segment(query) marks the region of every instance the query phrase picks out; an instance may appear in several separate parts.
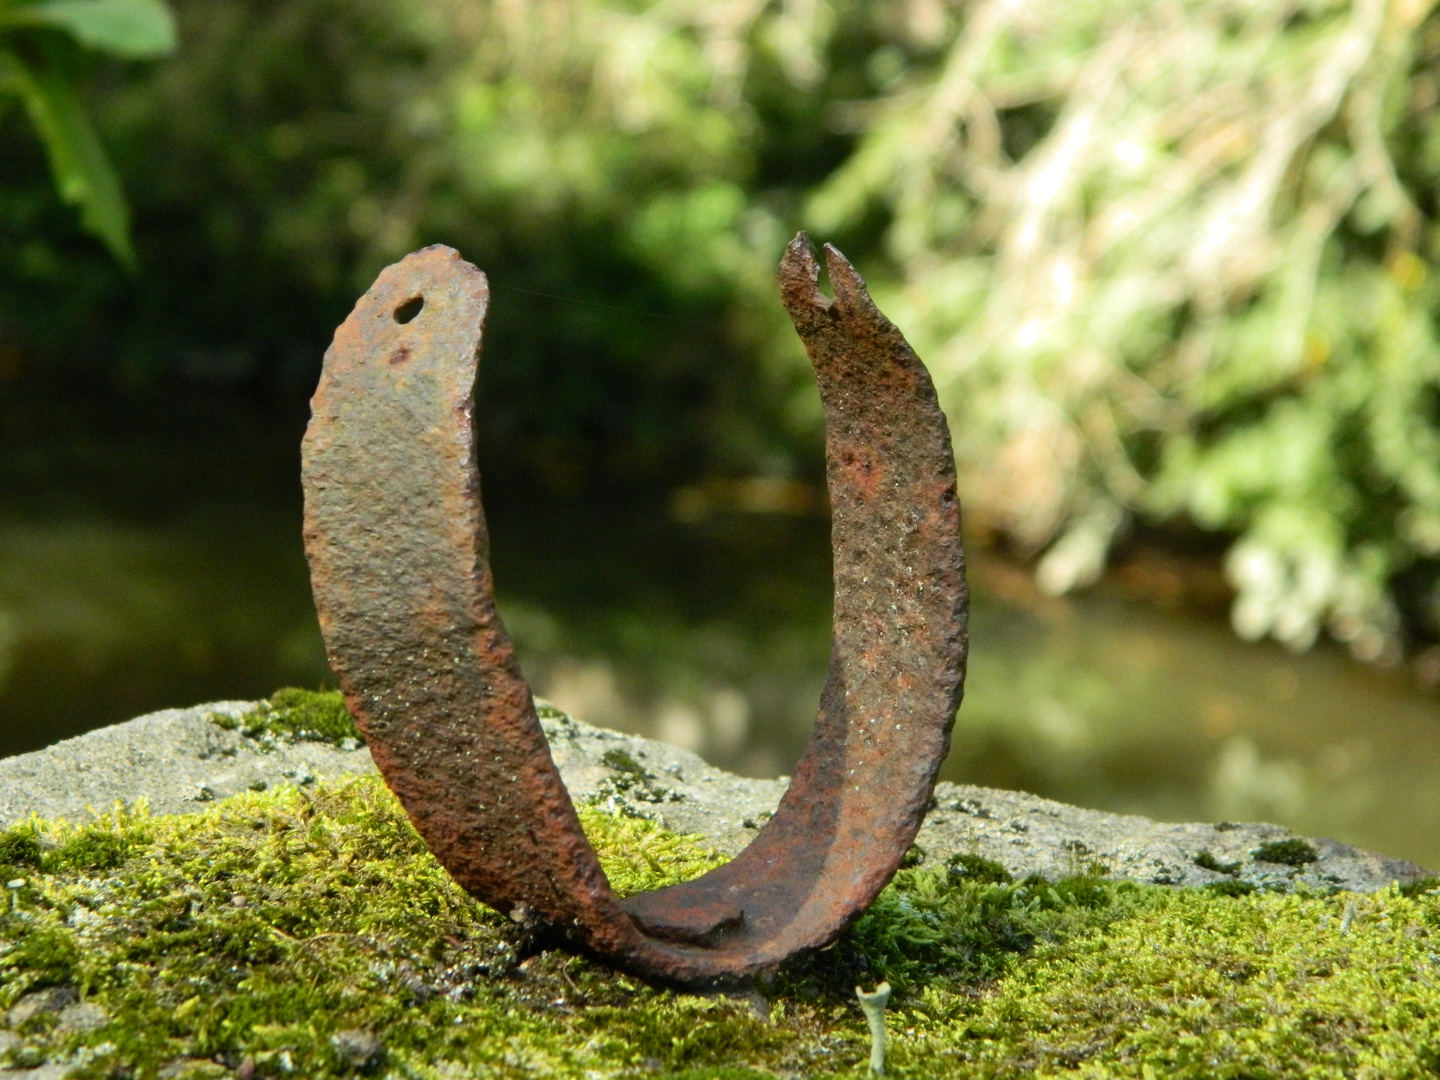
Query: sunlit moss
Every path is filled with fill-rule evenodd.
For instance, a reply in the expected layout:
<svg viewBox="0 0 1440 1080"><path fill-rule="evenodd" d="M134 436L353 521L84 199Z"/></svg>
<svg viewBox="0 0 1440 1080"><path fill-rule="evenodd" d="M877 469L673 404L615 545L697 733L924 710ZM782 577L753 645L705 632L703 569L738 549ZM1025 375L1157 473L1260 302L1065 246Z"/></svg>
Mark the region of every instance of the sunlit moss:
<svg viewBox="0 0 1440 1080"><path fill-rule="evenodd" d="M854 1075L868 1057L867 1033L852 996L855 983L892 982L890 1063L895 1076L1394 1076L1423 1075L1440 1061L1440 997L1434 987L1440 894L1396 888L1373 896L1220 895L1082 878L1010 882L977 861L905 870L837 945L803 960L760 987L771 1013L765 1019L753 999L684 995L648 987L587 960L552 952L527 957L523 931L469 899L437 865L377 777L331 785L246 794L189 817L150 817L141 806L81 826L34 821L0 836L6 888L0 913L0 1012L9 1011L11 1032L0 1031L0 1066L67 1062L78 1077L230 1076L243 1069L253 1076L340 1077L363 1071L399 1077L652 1076L723 1080L775 1075ZM612 816L594 805L580 811L611 880L622 893L684 880L718 863L721 857L644 819ZM354 1033L378 1039L382 1054L360 1060Z"/></svg>
<svg viewBox="0 0 1440 1080"><path fill-rule="evenodd" d="M222 727L241 730L247 735L265 741L288 741L303 740L325 742L335 745L357 747L364 744L364 738L347 709L342 695L337 691L313 691L293 687L282 689L250 711L235 718L219 712L211 718Z"/></svg>

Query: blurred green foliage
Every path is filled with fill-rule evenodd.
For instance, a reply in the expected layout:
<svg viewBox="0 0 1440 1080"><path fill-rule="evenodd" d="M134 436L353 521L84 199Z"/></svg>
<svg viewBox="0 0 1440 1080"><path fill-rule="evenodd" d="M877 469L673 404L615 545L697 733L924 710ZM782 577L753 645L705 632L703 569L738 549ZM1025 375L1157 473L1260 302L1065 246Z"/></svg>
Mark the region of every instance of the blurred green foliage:
<svg viewBox="0 0 1440 1080"><path fill-rule="evenodd" d="M172 52L176 44L173 18L162 0L0 0L0 94L20 98L43 142L60 196L80 208L84 227L103 242L123 265L133 269L134 256L129 233L129 214L119 183L86 115L79 86L86 49L132 59L152 58Z"/></svg>
<svg viewBox="0 0 1440 1080"><path fill-rule="evenodd" d="M655 481L711 473L816 476L819 418L800 352L774 303L773 267L786 237L801 226L844 247L931 366L952 419L968 508L1037 558L1040 583L1054 593L1089 584L1131 522L1187 522L1234 538L1228 561L1237 631L1305 648L1326 630L1370 661L1395 658L1410 634L1440 635L1440 407L1435 275L1440 25L1430 0L1187 0L1151 2L761 0L437 0L180 0L181 53L145 71L101 70L102 130L134 199L143 287L127 284L56 216L25 130L0 119L0 331L35 366L88 363L123 381L178 375L305 386L331 330L380 266L425 242L450 242L489 272L496 289L483 389L487 434L561 491L607 476Z"/></svg>
<svg viewBox="0 0 1440 1080"><path fill-rule="evenodd" d="M1305 649L1325 627L1366 660L1394 659L1402 643L1396 576L1440 552L1440 422L1435 395L1440 352L1435 333L1434 221L1440 128L1435 121L1440 27L1427 0L1142 3L976 2L960 11L914 0L903 32L874 55L893 81L874 101L850 103L841 114L861 136L853 155L809 195L808 218L822 230L881 216L883 251L896 270L880 298L935 370L954 423L969 501L1040 558L1039 583L1057 593L1094 581L1113 542L1131 520L1184 521L1237 536L1228 556L1236 631ZM1433 570L1406 580L1413 625L1435 630Z"/></svg>

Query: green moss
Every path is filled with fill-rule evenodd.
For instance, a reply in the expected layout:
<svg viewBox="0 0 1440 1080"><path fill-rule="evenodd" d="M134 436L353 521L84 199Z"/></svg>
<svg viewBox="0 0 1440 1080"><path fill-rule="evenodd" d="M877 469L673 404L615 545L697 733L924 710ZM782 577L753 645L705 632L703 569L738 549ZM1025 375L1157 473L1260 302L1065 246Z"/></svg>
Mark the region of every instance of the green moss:
<svg viewBox="0 0 1440 1080"><path fill-rule="evenodd" d="M1227 874L1234 874L1239 871L1241 864L1237 862L1221 863L1209 850L1203 850L1193 857L1193 861L1195 865L1213 872Z"/></svg>
<svg viewBox="0 0 1440 1080"><path fill-rule="evenodd" d="M1257 887L1249 882L1238 880L1228 880L1224 881L1213 882L1204 886L1205 890L1213 895L1224 896L1244 896L1249 895L1257 891Z"/></svg>
<svg viewBox="0 0 1440 1080"><path fill-rule="evenodd" d="M970 857L905 870L836 945L797 962L763 986L769 1019L748 1000L660 991L584 959L553 952L527 957L521 930L467 898L435 863L382 783L371 778L243 795L191 816L153 819L138 808L82 826L38 822L4 835L8 857L29 867L0 910L0 1012L50 996L54 1009L20 1009L15 1041L0 1040L0 1066L65 1062L77 1077L233 1076L243 1063L257 1077L352 1077L361 1066L392 1077L640 1076L714 1080L857 1075L868 1055L868 1039L852 987L886 978L897 990L889 1013L892 1073L900 1077L1380 1077L1426 1076L1440 1058L1440 993L1434 984L1440 943L1440 893L1394 889L1373 896L1231 895L1143 886L1088 877L1008 882L1002 868ZM579 812L612 881L622 894L684 880L722 861L712 852L651 822L589 806ZM101 1018L99 1026L71 1022L72 995ZM384 1057L360 1054L373 1035Z"/></svg>
<svg viewBox="0 0 1440 1080"><path fill-rule="evenodd" d="M278 691L265 703L239 717L217 716L214 722L228 729L237 729L262 741L313 741L351 748L364 745L364 738L347 709L342 695L337 691L313 691L296 688L286 688Z"/></svg>
<svg viewBox="0 0 1440 1080"><path fill-rule="evenodd" d="M73 981L80 962L80 951L75 936L62 927L53 925L41 925L33 928L12 942L7 940L2 969L7 975L11 970L22 973L28 987L44 987L67 984ZM13 890L12 913L22 909L25 902L35 897L35 890Z"/></svg>
<svg viewBox="0 0 1440 1080"><path fill-rule="evenodd" d="M595 803L624 813L632 802L660 803L681 800L683 796L659 784L655 776L623 748L614 747L601 754L601 762L617 774L604 780L597 786L593 799ZM625 798L614 798L622 794Z"/></svg>
<svg viewBox="0 0 1440 1080"><path fill-rule="evenodd" d="M613 748L604 752L600 759L602 763L613 770L633 777L639 780L652 779L651 775L632 755L620 748Z"/></svg>
<svg viewBox="0 0 1440 1080"><path fill-rule="evenodd" d="M984 884L1010 884L1013 880L1012 875L999 863L972 853L957 853L949 858L946 864L950 880L954 883L969 882Z"/></svg>
<svg viewBox="0 0 1440 1080"><path fill-rule="evenodd" d="M34 829L24 826L0 832L0 868L6 869L36 867L40 865L42 850Z"/></svg>
<svg viewBox="0 0 1440 1080"><path fill-rule="evenodd" d="M838 944L799 964L780 982L790 994L824 994L849 1003L855 983L887 981L902 998L930 986L967 987L997 979L1040 941L1057 940L1101 926L1128 913L1148 895L1134 884L1085 877L1056 882L1033 876L1015 885L953 879L947 870L900 870L895 880Z"/></svg>
<svg viewBox="0 0 1440 1080"><path fill-rule="evenodd" d="M149 842L150 836L142 829L117 830L103 827L87 828L69 838L53 852L42 858L42 866L53 871L69 869L88 871L110 870L121 866L137 848Z"/></svg>
<svg viewBox="0 0 1440 1080"><path fill-rule="evenodd" d="M699 848L692 838L676 835L647 819L612 815L597 805L578 807L581 823L596 845L602 866L614 889L622 895L652 890L693 878L725 862L724 858L710 849Z"/></svg>
<svg viewBox="0 0 1440 1080"><path fill-rule="evenodd" d="M1365 933L1342 935L1337 928L1344 899L1264 894L1217 903L1201 891L1175 890L1154 896L1130 917L1107 924L1104 931L1037 946L1030 959L1010 971L1000 992L953 1005L941 994L927 995L951 1022L948 1032L932 1027L898 1043L896 1060L919 1075L940 1075L948 1062L964 1063L963 1074L1019 1075L1028 1069L1042 1075L1080 1068L1080 1076L1226 1076L1389 1077L1422 1075L1440 1047L1431 967L1438 913L1433 905L1421 905L1390 891L1366 902L1377 919Z"/></svg>
<svg viewBox="0 0 1440 1080"><path fill-rule="evenodd" d="M1319 855L1315 848L1306 841L1296 838L1262 844L1252 852L1252 857L1257 861L1294 866L1302 866L1317 860Z"/></svg>
<svg viewBox="0 0 1440 1080"><path fill-rule="evenodd" d="M900 865L900 869L912 869L923 864L927 856L925 849L921 845L912 843L903 856Z"/></svg>
<svg viewBox="0 0 1440 1080"><path fill-rule="evenodd" d="M1440 891L1440 877L1429 876L1400 885L1399 889L1402 895L1412 898L1429 893Z"/></svg>

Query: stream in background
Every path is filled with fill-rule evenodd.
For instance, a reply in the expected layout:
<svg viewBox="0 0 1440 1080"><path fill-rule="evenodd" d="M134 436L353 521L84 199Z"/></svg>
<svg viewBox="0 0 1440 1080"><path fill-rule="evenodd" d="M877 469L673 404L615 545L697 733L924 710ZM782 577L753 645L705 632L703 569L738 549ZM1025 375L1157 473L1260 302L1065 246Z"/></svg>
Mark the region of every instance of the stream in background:
<svg viewBox="0 0 1440 1080"><path fill-rule="evenodd" d="M0 386L0 755L18 753L153 709L222 698L254 698L283 685L317 686L328 681L300 544L297 443L305 417L196 393L148 399L81 398ZM1369 670L1326 647L1301 656L1237 641L1220 619L1165 612L1104 593L1053 601L1016 585L1016 570L978 557L972 564L971 666L945 778L1028 790L1083 805L1177 820L1266 819L1440 867L1440 702L1400 673ZM718 765L752 775L788 773L804 745L823 681L829 640L828 523L816 516L747 512L744 503L701 498L635 494L574 501L511 486L492 468L485 489L502 610L536 691L592 722L658 737L696 750Z"/></svg>

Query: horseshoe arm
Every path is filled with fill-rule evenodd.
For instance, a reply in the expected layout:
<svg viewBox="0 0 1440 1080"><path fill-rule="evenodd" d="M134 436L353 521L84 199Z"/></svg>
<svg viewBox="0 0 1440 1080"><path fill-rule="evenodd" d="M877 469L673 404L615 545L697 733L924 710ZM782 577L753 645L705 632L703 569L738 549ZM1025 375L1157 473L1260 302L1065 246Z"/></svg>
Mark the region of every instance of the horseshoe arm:
<svg viewBox="0 0 1440 1080"><path fill-rule="evenodd" d="M349 709L367 738L376 764L431 850L463 888L504 912L523 903L554 925L616 921L615 902L555 766L495 604L488 560L489 543L475 462L473 394L489 296L487 278L450 248L432 245L385 269L336 333L325 360L302 450L306 546L321 629Z"/></svg>
<svg viewBox="0 0 1440 1080"><path fill-rule="evenodd" d="M799 950L827 943L870 904L894 873L922 823L962 695L967 649L968 605L953 454L947 425L927 370L897 328L875 307L859 275L838 250L826 245L825 254L834 300L819 292L817 265L803 233L788 246L779 271L782 299L810 357L819 385L826 420L827 482L832 510L834 605L829 675L810 742L775 815L737 859L695 881L621 901L652 933L704 922L702 913L741 909L755 965L774 963Z"/></svg>

